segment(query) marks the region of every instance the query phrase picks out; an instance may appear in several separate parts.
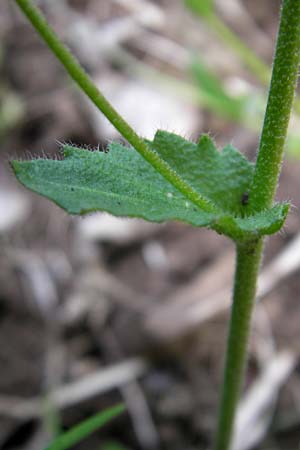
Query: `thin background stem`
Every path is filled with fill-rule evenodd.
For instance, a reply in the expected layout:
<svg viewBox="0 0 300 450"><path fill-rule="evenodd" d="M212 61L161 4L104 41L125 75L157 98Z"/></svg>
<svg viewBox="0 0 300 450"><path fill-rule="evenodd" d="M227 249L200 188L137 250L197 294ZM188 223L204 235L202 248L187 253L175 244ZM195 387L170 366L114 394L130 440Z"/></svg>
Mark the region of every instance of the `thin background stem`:
<svg viewBox="0 0 300 450"><path fill-rule="evenodd" d="M228 46L236 55L241 61L263 85L269 85L271 74L271 72L268 67L262 59L256 55L254 51L246 45L242 40L216 13L214 4L212 3L205 13L200 2L208 0L186 0L187 5L203 19L214 33L218 36L218 38ZM300 116L300 99L296 97L295 106L295 112ZM209 0L207 4L210 4Z"/></svg>
<svg viewBox="0 0 300 450"><path fill-rule="evenodd" d="M240 59L251 71L262 84L265 85L269 83L270 79L270 72L268 68L264 62L256 55L254 51L245 45L241 39L220 19L216 13L206 16L205 20L210 27L218 36L220 40L228 45Z"/></svg>

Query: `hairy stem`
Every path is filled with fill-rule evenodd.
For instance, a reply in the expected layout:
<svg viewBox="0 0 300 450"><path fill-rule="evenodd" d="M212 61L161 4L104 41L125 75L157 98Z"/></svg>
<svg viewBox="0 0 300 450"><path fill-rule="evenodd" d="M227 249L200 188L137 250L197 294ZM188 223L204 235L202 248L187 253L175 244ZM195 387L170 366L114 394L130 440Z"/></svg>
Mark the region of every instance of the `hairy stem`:
<svg viewBox="0 0 300 450"><path fill-rule="evenodd" d="M146 143L131 127L120 115L108 101L96 86L74 56L66 47L58 37L38 8L34 6L31 0L15 0L20 8L29 20L35 29L65 68L70 76L74 80L90 99L94 104L106 117L127 141L166 179L191 201L202 209L208 212L216 212L216 208L208 200L201 196L173 170L165 161L161 159L157 153L150 148Z"/></svg>
<svg viewBox="0 0 300 450"><path fill-rule="evenodd" d="M263 244L262 239L257 242L250 245L237 246L237 254L235 280L233 299L227 344L227 348L223 384L219 412L217 431L215 438L214 450L226 450L230 448L232 432L236 409L240 394L246 361L249 336L256 289L256 282L259 270Z"/></svg>
<svg viewBox="0 0 300 450"><path fill-rule="evenodd" d="M249 198L249 211L254 210L262 210L271 206L273 202L276 190L281 167L288 126L294 97L298 72L300 40L300 0L284 0L281 15L281 22L277 40L276 52L274 59L272 77L263 128L261 136L254 176Z"/></svg>
<svg viewBox="0 0 300 450"><path fill-rule="evenodd" d="M294 96L299 60L300 38L300 0L283 0L280 24L274 60L271 84L255 172L253 185L250 194L251 205L253 209L263 209L271 206L273 202L280 170L284 145ZM233 300L227 345L224 374L216 437L215 441L214 450L229 450L231 442L236 411L243 379L252 314L255 300L256 286L263 246L263 238L256 241L237 246L237 256Z"/></svg>

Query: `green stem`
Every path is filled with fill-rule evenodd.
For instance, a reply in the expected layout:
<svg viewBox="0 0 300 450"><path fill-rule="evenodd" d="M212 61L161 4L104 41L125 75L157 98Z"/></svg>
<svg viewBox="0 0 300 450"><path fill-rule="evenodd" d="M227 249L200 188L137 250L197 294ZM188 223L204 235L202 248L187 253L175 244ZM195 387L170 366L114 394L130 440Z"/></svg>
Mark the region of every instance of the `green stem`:
<svg viewBox="0 0 300 450"><path fill-rule="evenodd" d="M261 210L270 207L273 202L276 190L281 167L288 126L293 103L298 72L300 40L300 0L284 0L281 15L281 22L277 40L276 53L275 53L272 77L267 106L260 142L258 154L252 186L249 199L249 210Z"/></svg>
<svg viewBox="0 0 300 450"><path fill-rule="evenodd" d="M172 184L192 202L205 211L210 212L216 212L216 208L208 200L201 196L176 173L165 161L161 159L157 153L150 148L146 143L119 114L103 95L73 55L65 46L48 23L38 8L34 6L31 0L15 0L20 8L32 24L35 29L65 68L70 76L74 80L90 99L94 104L106 117L120 133L141 155L146 160L166 179Z"/></svg>
<svg viewBox="0 0 300 450"><path fill-rule="evenodd" d="M220 404L217 431L214 450L229 450L235 414L240 394L246 361L249 336L256 289L256 282L258 274L262 251L263 243L262 238L259 241L249 246L249 243L237 247L237 255L233 301L227 343L227 347L224 376Z"/></svg>
<svg viewBox="0 0 300 450"><path fill-rule="evenodd" d="M280 24L274 60L271 85L258 155L250 198L252 208L261 209L271 206L273 202L280 170L283 150L293 101L299 61L300 39L300 0L283 0ZM250 242L237 246L237 256L233 302L228 337L220 408L214 450L229 450L231 441L236 411L241 389L246 359L251 320L255 300L256 286L263 246L263 238L255 242Z"/></svg>

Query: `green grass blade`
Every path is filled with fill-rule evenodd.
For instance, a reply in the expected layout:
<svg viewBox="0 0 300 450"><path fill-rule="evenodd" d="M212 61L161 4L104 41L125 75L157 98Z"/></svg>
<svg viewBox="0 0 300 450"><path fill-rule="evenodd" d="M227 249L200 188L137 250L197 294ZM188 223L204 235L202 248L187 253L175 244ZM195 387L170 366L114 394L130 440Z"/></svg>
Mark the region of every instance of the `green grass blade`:
<svg viewBox="0 0 300 450"><path fill-rule="evenodd" d="M202 93L206 98L207 102L214 111L221 116L229 120L232 120L236 122L240 122L245 112L247 99L240 97L233 97L227 93L221 81L204 63L198 58L193 60L190 69L192 75L196 82L197 86L201 89Z"/></svg>
<svg viewBox="0 0 300 450"><path fill-rule="evenodd" d="M99 413L84 421L79 424L59 437L55 441L43 450L62 450L69 449L83 439L89 436L89 435L105 425L124 411L124 405L120 404L111 408Z"/></svg>

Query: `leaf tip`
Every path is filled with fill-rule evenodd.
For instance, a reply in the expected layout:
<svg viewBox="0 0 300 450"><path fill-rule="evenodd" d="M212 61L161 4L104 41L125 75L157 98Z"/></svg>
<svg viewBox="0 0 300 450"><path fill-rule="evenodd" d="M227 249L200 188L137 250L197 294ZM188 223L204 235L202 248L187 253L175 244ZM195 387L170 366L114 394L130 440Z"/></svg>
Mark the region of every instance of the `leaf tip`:
<svg viewBox="0 0 300 450"><path fill-rule="evenodd" d="M217 151L216 146L214 141L208 133L205 133L201 135L198 141L198 149L199 147L202 151L215 152Z"/></svg>
<svg viewBox="0 0 300 450"><path fill-rule="evenodd" d="M22 169L23 162L21 161L16 160L12 160L8 162L10 163L9 164L16 177L19 178L18 175L21 173Z"/></svg>
<svg viewBox="0 0 300 450"><path fill-rule="evenodd" d="M284 202L282 206L282 210L281 215L283 223L286 219L291 207L291 203L289 202Z"/></svg>
<svg viewBox="0 0 300 450"><path fill-rule="evenodd" d="M156 131L153 140L153 144L155 144L160 141L163 140L169 139L175 136L174 133L172 133L168 131L160 129L159 129L157 130Z"/></svg>
<svg viewBox="0 0 300 450"><path fill-rule="evenodd" d="M76 148L70 145L66 144L64 144L61 148L61 150L63 154L64 158L67 158L74 155L74 151Z"/></svg>

